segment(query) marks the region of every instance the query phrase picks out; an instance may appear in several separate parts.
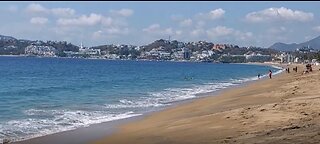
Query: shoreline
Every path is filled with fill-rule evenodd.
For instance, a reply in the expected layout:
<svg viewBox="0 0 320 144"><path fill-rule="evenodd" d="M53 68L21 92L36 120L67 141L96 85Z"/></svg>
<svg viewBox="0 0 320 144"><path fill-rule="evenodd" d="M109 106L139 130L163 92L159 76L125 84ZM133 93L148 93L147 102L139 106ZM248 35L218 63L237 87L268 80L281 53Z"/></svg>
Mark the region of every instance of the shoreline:
<svg viewBox="0 0 320 144"><path fill-rule="evenodd" d="M182 139L170 139L171 135L175 135L175 138L180 137L185 133L179 129L179 134L171 133L169 134L168 128L174 129L178 126L172 126L175 122L170 120L177 117L176 122L181 121L186 121L191 114L187 114L193 111L189 108L191 107L195 108L195 105L202 107L209 107L207 106L199 105L199 103L208 103L205 101L216 99L224 101L229 98L232 97L232 99L239 98L239 96L235 97L227 95L230 93L236 93L240 91L246 91L246 89L254 87L261 87L261 85L267 84L272 87L277 87L283 83L282 81L287 79L288 76L292 77L292 75L299 76L301 71L303 70L303 66L299 64L299 73L293 73L289 75L286 73L282 73L273 77L277 81L273 81L272 84L269 84L271 81L267 78L257 81L251 81L248 83L242 84L238 87L229 89L228 88L224 89L215 96L204 97L193 101L189 103L185 104L178 105L177 107L166 109L160 112L155 113L141 120L122 125L117 132L102 139L92 142L97 144L100 143L158 143L187 143ZM252 103L248 102L252 105L277 102L279 98L274 99L270 99L270 97L264 97L264 98L256 100ZM249 105L236 102L234 103L230 103L228 104L238 108L245 108ZM223 112L226 108L219 108L213 111L217 113ZM191 118L197 119L197 117L203 117L199 115ZM260 94L253 92L248 92L255 95ZM189 127L184 123L181 127ZM118 137L125 137L128 139L121 139ZM193 121L196 123L202 123L197 121ZM148 129L148 133L143 131ZM162 131L167 131L163 134L162 136ZM188 136L183 138L190 139ZM283 68L288 65L282 65ZM291 68L296 65L291 65L290 64ZM192 134L196 134L195 132L191 132ZM254 90L257 91L264 91L262 90ZM278 85L271 85L275 83ZM193 143L199 142L198 140ZM173 141L167 141L168 139ZM201 114L204 113L200 111ZM187 124L192 125L194 124ZM143 139L140 138L143 137Z"/></svg>
<svg viewBox="0 0 320 144"><path fill-rule="evenodd" d="M174 108L191 103L198 100L204 99L208 97L214 97L226 91L229 91L235 88L244 87L252 83L267 79L267 77L262 77L261 79L251 80L242 82L239 84L234 85L211 92L197 94L197 97L174 102L171 105L156 109L156 110L144 113L140 115L126 118L99 123L93 124L87 127L82 127L71 130L64 131L60 132L32 138L13 142L15 144L31 144L44 143L51 144L57 143L57 138L60 143L66 143L70 144L74 143L76 144L85 143L99 139L103 138L107 135L111 135L115 133L118 127L123 125L137 121L165 110ZM277 76L283 72L283 70L279 68L278 73L273 76ZM75 141L69 137L80 137ZM268 66L272 67L273 65L269 64Z"/></svg>
<svg viewBox="0 0 320 144"><path fill-rule="evenodd" d="M307 96L310 94L305 90L312 86L312 92L317 92L315 83L320 82L312 79L316 76L320 76L319 70L308 74L300 74L304 69L304 65L290 65L290 69L294 66L299 66L298 72L284 73L277 75L271 80L265 79L251 83L245 86L224 91L215 96L198 99L190 103L167 109L144 118L142 120L121 125L117 132L102 139L91 142L97 144L118 143L116 144L139 143L180 143L224 143L228 142L235 143L249 143L260 142L281 143L291 139L291 143L309 140L304 137L299 140L292 139L300 136L289 131L292 125L293 129L306 128L304 118L309 112L305 109L306 112L300 112L305 105L300 106L300 100L305 101L309 99L300 96ZM270 136L276 135L281 132L289 138L278 137L274 136L275 140L270 139ZM314 120L306 119L309 121L317 122L318 118L320 119L320 112ZM289 112L281 112L290 104ZM308 106L314 111L318 111L317 107L313 108L313 105ZM304 129L302 130L295 133L303 134ZM296 83L303 83L306 85L299 85ZM303 115L295 114L297 113L303 113ZM320 102L320 97L316 102ZM290 133L288 135L287 128ZM317 139L319 143L320 137ZM311 101L314 101L313 96ZM308 141L313 141L313 138ZM309 132L309 129L305 130ZM277 131L277 133L272 132Z"/></svg>
<svg viewBox="0 0 320 144"><path fill-rule="evenodd" d="M0 57L22 57L43 58L49 58L66 59L76 59L93 60L101 60L118 61L146 61L163 62L168 62L187 63L204 63L219 64L223 62L207 62L199 61L181 60L165 60L147 59L115 59L97 58L89 58L71 57L55 57L47 56L49 57L43 56L38 56L20 55L0 55ZM249 62L245 63L222 63L225 64L241 64L258 65L283 65L275 62L263 62L265 63L259 62Z"/></svg>

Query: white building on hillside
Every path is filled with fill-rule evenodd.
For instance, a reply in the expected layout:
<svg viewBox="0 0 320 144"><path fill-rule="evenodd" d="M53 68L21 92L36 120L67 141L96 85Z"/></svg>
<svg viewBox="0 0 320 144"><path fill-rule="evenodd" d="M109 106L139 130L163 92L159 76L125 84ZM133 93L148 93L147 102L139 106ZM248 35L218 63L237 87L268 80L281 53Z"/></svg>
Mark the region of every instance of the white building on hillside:
<svg viewBox="0 0 320 144"><path fill-rule="evenodd" d="M79 54L95 55L100 55L101 53L100 49L92 49L87 47L83 47L82 41L79 49Z"/></svg>
<svg viewBox="0 0 320 144"><path fill-rule="evenodd" d="M52 57L53 55L54 57L57 51L54 47L50 46L44 46L34 45L30 45L26 47L25 50L25 54L30 55L46 56Z"/></svg>

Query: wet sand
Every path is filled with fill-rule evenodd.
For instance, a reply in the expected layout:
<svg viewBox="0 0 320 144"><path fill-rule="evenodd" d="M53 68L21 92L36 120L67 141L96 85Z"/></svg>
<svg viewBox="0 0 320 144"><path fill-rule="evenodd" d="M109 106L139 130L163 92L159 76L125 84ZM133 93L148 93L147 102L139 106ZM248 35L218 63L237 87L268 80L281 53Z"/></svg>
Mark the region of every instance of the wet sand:
<svg viewBox="0 0 320 144"><path fill-rule="evenodd" d="M197 144L220 143L320 143L320 74L319 67L313 66L313 73L301 74L305 67L299 64L297 73L291 69L296 65L290 65L290 73L284 72L270 79L266 79L254 82L249 84L244 87L240 87L225 91L213 97L207 97L200 99L152 114L140 120L128 123L123 125L113 134L104 138L91 142L95 144L130 144L134 143L141 144Z"/></svg>
<svg viewBox="0 0 320 144"><path fill-rule="evenodd" d="M89 127L84 127L73 130L66 131L48 135L43 136L25 140L21 141L13 142L13 144L87 144L95 140L100 139L101 139L107 135L111 135L119 125L135 121L140 120L144 117L140 116L135 116L137 117L133 117L119 120L106 122L97 124L90 125Z"/></svg>

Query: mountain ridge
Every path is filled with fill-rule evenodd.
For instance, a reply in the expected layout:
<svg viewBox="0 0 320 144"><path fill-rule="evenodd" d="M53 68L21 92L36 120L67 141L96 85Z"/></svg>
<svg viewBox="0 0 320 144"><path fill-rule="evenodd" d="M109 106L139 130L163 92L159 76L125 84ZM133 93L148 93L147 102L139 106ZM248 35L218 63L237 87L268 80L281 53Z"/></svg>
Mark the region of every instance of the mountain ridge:
<svg viewBox="0 0 320 144"><path fill-rule="evenodd" d="M320 36L318 36L314 38L305 42L299 43L300 44L294 43L288 44L280 42L275 43L268 48L273 49L281 51L295 51L296 49L300 49L305 47L309 47L311 49L320 50Z"/></svg>

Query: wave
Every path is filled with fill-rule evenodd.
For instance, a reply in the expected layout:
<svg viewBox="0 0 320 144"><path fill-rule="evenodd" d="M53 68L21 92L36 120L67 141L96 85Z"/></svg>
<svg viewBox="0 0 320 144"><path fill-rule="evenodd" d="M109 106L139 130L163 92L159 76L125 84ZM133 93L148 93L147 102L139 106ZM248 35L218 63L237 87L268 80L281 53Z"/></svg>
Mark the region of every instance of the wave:
<svg viewBox="0 0 320 144"><path fill-rule="evenodd" d="M219 90L236 84L228 82L223 82L221 83L208 83L201 85L195 85L191 87L181 88L169 88L159 92L150 92L147 97L142 97L134 100L124 99L119 100L118 103L112 104L106 104L105 107L108 108L113 109L134 108L158 107L161 107L170 105L175 102L189 99L196 98L198 94L207 93Z"/></svg>
<svg viewBox="0 0 320 144"><path fill-rule="evenodd" d="M273 65L269 66L272 67L276 69L282 70L283 68L279 66Z"/></svg>
<svg viewBox="0 0 320 144"><path fill-rule="evenodd" d="M159 92L152 92L148 93L148 96L134 99L130 98L122 99L118 100L118 102L111 104L105 104L105 108L110 109L130 109L134 108L138 109L140 108L145 110L145 108L158 108L167 106L172 104L175 102L191 99L198 98L199 94L203 94L212 92L226 88L232 86L238 85L243 83L258 80L260 79L256 76L252 77L248 77L236 79L231 79L227 81L218 82L212 83L207 83L200 85L194 85L189 87L181 88L168 88L163 90ZM277 67L281 70L274 72L274 75L278 74L284 71L282 70L284 69ZM260 76L262 77L261 78L267 77L269 75L265 74Z"/></svg>
<svg viewBox="0 0 320 144"><path fill-rule="evenodd" d="M23 112L30 117L34 116L38 116L46 117L48 118L30 118L18 120L11 120L4 123L0 123L0 142L5 138L9 138L15 141L25 140L32 138L51 134L64 131L72 130L81 127L85 127L93 124L122 119L140 115L130 111L122 113L111 113L103 111L94 111L92 112L76 110L77 111L65 110L46 110L30 109Z"/></svg>
<svg viewBox="0 0 320 144"><path fill-rule="evenodd" d="M274 75L276 75L281 73L285 71L285 69L280 68L279 70L274 73Z"/></svg>
<svg viewBox="0 0 320 144"><path fill-rule="evenodd" d="M15 141L25 140L32 138L51 134L59 132L71 130L81 127L86 127L93 124L122 119L137 116L144 114L135 112L134 112L132 108L157 108L166 106L170 105L174 102L189 99L196 98L198 94L211 92L231 86L236 84L230 82L223 82L219 83L208 83L201 85L195 85L191 87L187 88L169 88L159 92L152 92L148 93L148 97L142 97L135 100L121 99L117 103L113 104L105 104L103 109L99 111L70 110L55 110L33 109L25 110L24 113L29 118L17 120L11 120L4 123L0 123L0 141L5 138L9 138ZM122 109L119 111L110 109Z"/></svg>

